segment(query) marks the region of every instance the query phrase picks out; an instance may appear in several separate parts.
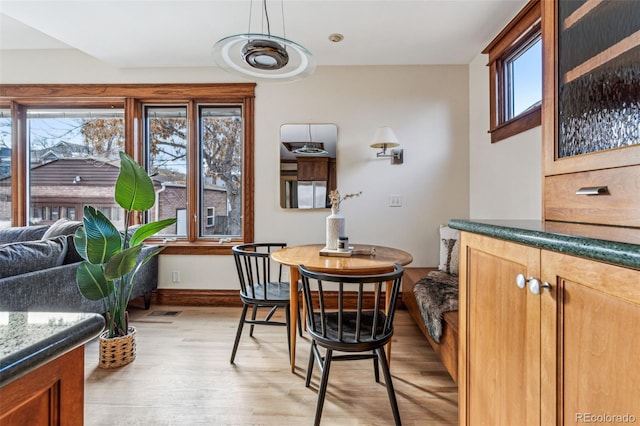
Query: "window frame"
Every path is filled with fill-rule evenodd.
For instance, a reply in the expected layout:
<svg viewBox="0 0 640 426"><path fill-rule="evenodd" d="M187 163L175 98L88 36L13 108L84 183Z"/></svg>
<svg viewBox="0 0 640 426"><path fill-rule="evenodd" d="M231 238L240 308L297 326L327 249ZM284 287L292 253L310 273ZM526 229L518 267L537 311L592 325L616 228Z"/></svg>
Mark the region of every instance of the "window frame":
<svg viewBox="0 0 640 426"><path fill-rule="evenodd" d="M26 226L28 222L27 214L28 206L27 180L28 172L26 130L26 109L32 107L101 107L110 106L125 107L125 151L138 162L146 167L142 120L143 116L143 104L164 103L187 103L190 111L195 111L195 105L203 103L241 105L243 118L242 211L242 235L229 241L207 240L199 238L197 221L188 221L187 239L173 241L149 240L165 245L164 254L230 254L232 245L254 241L254 117L255 83L206 83L184 84L170 84L0 84L0 105L10 105L12 116L12 220L12 226ZM188 218L198 213L198 205L194 201L198 199L199 177L192 172L188 178L188 210ZM190 151L198 147L197 124L193 114L189 119L189 128L195 130L188 132L188 146ZM188 156L189 170L199 170L197 154Z"/></svg>
<svg viewBox="0 0 640 426"><path fill-rule="evenodd" d="M515 53L533 45L534 42L541 38L541 7L540 0L531 0L525 6L491 42L481 53L489 55L490 93L490 126L488 131L491 135L491 143L494 143L530 129L541 125L541 102L516 116L509 119L507 113L510 102L507 95L510 90L506 76L509 59L513 57Z"/></svg>

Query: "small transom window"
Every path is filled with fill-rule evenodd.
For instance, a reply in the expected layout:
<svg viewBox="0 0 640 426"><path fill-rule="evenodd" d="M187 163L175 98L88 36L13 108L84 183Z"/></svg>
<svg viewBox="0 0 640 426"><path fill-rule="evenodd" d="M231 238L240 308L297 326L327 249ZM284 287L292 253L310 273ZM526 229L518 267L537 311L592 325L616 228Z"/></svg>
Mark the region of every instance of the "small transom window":
<svg viewBox="0 0 640 426"><path fill-rule="evenodd" d="M537 126L541 125L542 70L541 8L539 0L532 0L525 7L482 52L489 55L490 78L490 125L491 141L496 142Z"/></svg>

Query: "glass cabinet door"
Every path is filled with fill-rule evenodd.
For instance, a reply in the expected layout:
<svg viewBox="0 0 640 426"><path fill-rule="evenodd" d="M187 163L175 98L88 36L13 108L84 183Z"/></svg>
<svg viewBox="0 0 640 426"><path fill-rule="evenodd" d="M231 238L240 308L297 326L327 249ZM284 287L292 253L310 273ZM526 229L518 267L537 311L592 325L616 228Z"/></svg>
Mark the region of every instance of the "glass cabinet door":
<svg viewBox="0 0 640 426"><path fill-rule="evenodd" d="M570 0L556 0L543 3L544 80L543 131L545 142L545 171L546 175L640 164L640 3L635 0L604 0L600 2L586 2Z"/></svg>

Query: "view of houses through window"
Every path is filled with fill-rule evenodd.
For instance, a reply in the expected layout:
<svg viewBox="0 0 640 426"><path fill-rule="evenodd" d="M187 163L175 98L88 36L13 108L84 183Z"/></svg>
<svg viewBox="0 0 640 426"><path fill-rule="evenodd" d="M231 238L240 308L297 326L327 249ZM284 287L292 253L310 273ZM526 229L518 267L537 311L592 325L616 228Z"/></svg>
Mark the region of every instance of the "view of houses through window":
<svg viewBox="0 0 640 426"><path fill-rule="evenodd" d="M242 107L198 105L197 116L199 125L197 130L200 164L199 170L193 170L200 176L199 187L199 237L234 236L241 236L242 180ZM191 174L187 164L188 136L187 105L154 106L148 105L144 107L145 115L145 130L148 161L150 170L158 186L158 202L152 214L154 220L177 217L177 224L160 232L160 236L177 237L185 236L188 229L186 211L188 193L186 177Z"/></svg>
<svg viewBox="0 0 640 426"><path fill-rule="evenodd" d="M124 109L40 109L27 109L27 134L30 166L28 174L29 224L50 224L63 217L75 220L81 219L84 205L92 205L102 212L118 226L122 227L124 218L121 209L114 201L113 191L118 172L119 152L124 149Z"/></svg>
<svg viewBox="0 0 640 426"><path fill-rule="evenodd" d="M199 194L200 215L203 219L200 223L200 236L213 235L219 235L238 236L242 234L242 223L241 219L242 203L242 169L244 154L242 139L242 112L240 107L223 107L202 105L198 108L200 147L200 174L202 178ZM213 226L209 226L209 208L214 211Z"/></svg>
<svg viewBox="0 0 640 426"><path fill-rule="evenodd" d="M156 189L156 204L148 214L151 221L175 216L179 220L173 227L163 230L160 236L178 238L188 236L187 212L189 176L194 173L198 175L199 237L230 237L242 235L242 166L243 162L242 107L234 105L197 105L198 129L188 129L188 105L143 105L144 123L142 131L146 149L146 163ZM125 150L125 108L27 108L26 136L29 155L28 184L28 224L50 224L63 217L73 220L81 220L84 206L93 205L121 228L124 224L124 213L114 200L113 192L119 169L119 152ZM0 112L0 228L11 226L11 111L3 108ZM199 150L188 149L190 132L197 134ZM189 162L189 153L199 155L199 162ZM188 164L199 164L199 170L190 170Z"/></svg>

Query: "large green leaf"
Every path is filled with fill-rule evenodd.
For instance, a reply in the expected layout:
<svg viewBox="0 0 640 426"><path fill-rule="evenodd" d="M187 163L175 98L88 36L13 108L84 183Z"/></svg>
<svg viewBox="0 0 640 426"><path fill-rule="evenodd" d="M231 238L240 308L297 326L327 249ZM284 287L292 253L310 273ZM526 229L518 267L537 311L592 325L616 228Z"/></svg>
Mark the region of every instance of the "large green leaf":
<svg viewBox="0 0 640 426"><path fill-rule="evenodd" d="M127 211L145 211L151 208L155 202L155 192L152 180L148 175L146 171L124 152L120 152L120 171L116 182L115 191L115 199L118 204Z"/></svg>
<svg viewBox="0 0 640 426"><path fill-rule="evenodd" d="M130 246L136 246L140 244L147 238L154 235L161 230L175 223L177 219L173 218L165 219L155 222L151 222L143 225L136 229L129 242Z"/></svg>
<svg viewBox="0 0 640 426"><path fill-rule="evenodd" d="M87 260L86 247L87 241L86 234L83 226L78 227L74 235L74 242L75 248L78 253L83 259Z"/></svg>
<svg viewBox="0 0 640 426"><path fill-rule="evenodd" d="M111 295L114 290L114 284L112 280L107 280L104 275L101 265L94 265L84 260L78 267L76 271L76 282L81 293L85 297L90 300L100 300Z"/></svg>
<svg viewBox="0 0 640 426"><path fill-rule="evenodd" d="M138 268L146 263L155 256L165 249L167 247L161 246L155 246L140 263L139 267Z"/></svg>
<svg viewBox="0 0 640 426"><path fill-rule="evenodd" d="M137 265L133 271L128 278L129 288L129 292L127 296L127 301L130 299L132 290L135 282L135 277L142 266L155 256L161 252L165 247L161 246L157 246L152 248L149 252Z"/></svg>
<svg viewBox="0 0 640 426"><path fill-rule="evenodd" d="M127 274L135 268L137 262L137 258L142 248L141 244L139 246L128 248L121 252L114 255L105 265L104 274L107 279L117 279Z"/></svg>
<svg viewBox="0 0 640 426"><path fill-rule="evenodd" d="M115 254L121 250L122 238L120 233L104 214L90 206L85 206L83 219L84 237L82 233L76 234L80 243L80 248L79 253L86 254L85 259L93 264L101 264L106 262Z"/></svg>

